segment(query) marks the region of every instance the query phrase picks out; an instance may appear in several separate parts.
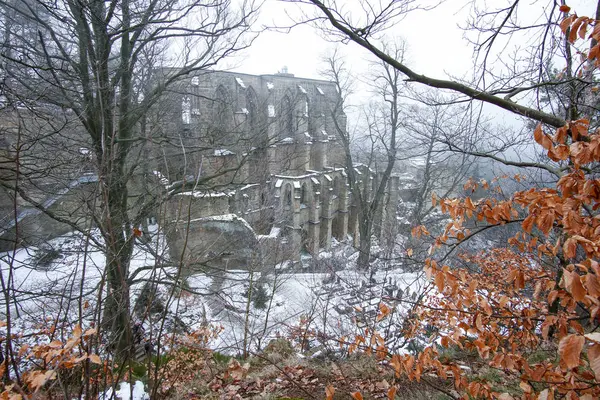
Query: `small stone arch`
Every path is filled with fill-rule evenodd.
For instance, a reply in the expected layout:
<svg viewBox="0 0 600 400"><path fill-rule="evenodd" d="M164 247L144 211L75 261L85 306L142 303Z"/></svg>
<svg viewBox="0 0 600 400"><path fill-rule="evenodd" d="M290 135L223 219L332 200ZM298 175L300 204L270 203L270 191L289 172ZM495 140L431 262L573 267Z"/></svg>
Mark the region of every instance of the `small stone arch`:
<svg viewBox="0 0 600 400"><path fill-rule="evenodd" d="M311 133L311 127L309 126L310 120L309 116L310 110L310 100L308 94L305 92L299 91L297 95L296 100L294 105L295 123L295 131L298 131L302 133L307 132Z"/></svg>
<svg viewBox="0 0 600 400"><path fill-rule="evenodd" d="M341 194L341 180L339 176L335 176L333 182L333 196L335 197L339 197Z"/></svg>
<svg viewBox="0 0 600 400"><path fill-rule="evenodd" d="M301 205L310 206L310 199L311 195L310 190L306 182L305 182L301 184L300 195L300 203Z"/></svg>
<svg viewBox="0 0 600 400"><path fill-rule="evenodd" d="M283 192L281 197L282 223L285 228L293 226L293 214L294 210L293 203L293 188L291 183L286 183L283 187Z"/></svg>
<svg viewBox="0 0 600 400"><path fill-rule="evenodd" d="M249 133L249 137L254 137L258 135L259 131L259 110L258 97L254 89L251 86L246 89L246 108L248 112L246 120L247 126L247 130Z"/></svg>
<svg viewBox="0 0 600 400"><path fill-rule="evenodd" d="M291 208L293 205L293 191L292 186L289 182L284 186L283 207L286 208Z"/></svg>
<svg viewBox="0 0 600 400"><path fill-rule="evenodd" d="M290 93L286 93L283 97L281 101L279 117L279 123L280 137L282 138L293 137L295 132L294 125L294 109L293 104L292 97Z"/></svg>
<svg viewBox="0 0 600 400"><path fill-rule="evenodd" d="M217 87L211 103L212 111L212 141L216 143L220 142L231 133L231 123L233 120L232 99L226 88L222 84ZM228 143L219 143L223 145Z"/></svg>

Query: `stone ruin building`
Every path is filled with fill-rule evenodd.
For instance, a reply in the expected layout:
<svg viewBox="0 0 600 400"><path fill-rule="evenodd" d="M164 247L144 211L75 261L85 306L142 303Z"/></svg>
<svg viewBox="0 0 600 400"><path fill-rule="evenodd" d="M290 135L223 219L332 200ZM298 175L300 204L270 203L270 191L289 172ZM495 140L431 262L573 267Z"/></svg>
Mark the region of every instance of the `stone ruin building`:
<svg viewBox="0 0 600 400"><path fill-rule="evenodd" d="M317 258L321 250L328 251L334 238L339 241L358 240L358 210L352 199L345 171L345 153L337 132L346 130L346 117L340 110L341 99L333 82L299 78L287 73L257 76L225 72L213 72L206 75L189 77L167 100L178 105L164 108L171 109L164 132L182 132L182 146L163 149L166 161L159 173L172 176L174 170L189 190L181 190L169 203L168 217L172 224L168 234L172 258L184 259L186 263L215 264L229 268L244 268L251 264L269 267L286 260L298 261L302 252ZM393 224L398 193L398 179L392 178L384 207L378 213L379 231ZM363 179L362 183L367 193L378 178L362 165L355 169ZM214 177L203 184L202 177ZM189 149L187 155L181 148Z"/></svg>
<svg viewBox="0 0 600 400"><path fill-rule="evenodd" d="M357 242L358 236L358 210L352 199L345 171L345 152L336 132L346 130L346 117L340 109L340 97L334 84L328 81L297 78L287 73L257 76L231 72L209 71L190 76L171 87L150 112L145 122L147 134L152 135L152 144L141 156L145 172L132 177L130 194L133 199L149 191L162 193L167 201L153 213L165 227L171 259L191 268L271 268L285 261L298 262L302 253L317 258L320 252L329 250L333 240ZM84 209L78 201L82 198L90 205L97 179L92 169L79 168L69 176L67 183L46 198L40 197L39 202L63 211L61 215L78 217L77 225L90 226ZM43 241L72 230L24 204L18 216L21 235L31 236L24 243L35 244L34 236ZM399 179L393 178L376 222L378 233L394 228ZM0 248L12 249L11 225L14 218L7 218L0 230ZM367 194L378 177L363 166L355 166ZM78 157L86 157L85 144L71 143L70 147L81 145ZM5 215L13 208L10 201L1 209Z"/></svg>

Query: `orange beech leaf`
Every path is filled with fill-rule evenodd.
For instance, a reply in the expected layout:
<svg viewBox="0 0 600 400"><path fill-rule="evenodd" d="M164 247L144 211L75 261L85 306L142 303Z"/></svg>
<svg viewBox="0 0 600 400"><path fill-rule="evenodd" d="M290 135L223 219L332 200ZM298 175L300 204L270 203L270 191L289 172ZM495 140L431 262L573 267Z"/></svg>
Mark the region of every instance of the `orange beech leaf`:
<svg viewBox="0 0 600 400"><path fill-rule="evenodd" d="M325 389L326 396L326 400L333 400L333 398L335 393L335 389L330 383Z"/></svg>
<svg viewBox="0 0 600 400"><path fill-rule="evenodd" d="M534 131L534 138L537 143L540 144L542 143L543 134L542 127L541 123L537 125Z"/></svg>
<svg viewBox="0 0 600 400"><path fill-rule="evenodd" d="M555 134L554 139L556 143L564 145L566 142L568 135L568 130L566 126L565 126L558 128Z"/></svg>
<svg viewBox="0 0 600 400"><path fill-rule="evenodd" d="M133 235L136 237L141 237L143 233L139 228L135 227L133 229Z"/></svg>
<svg viewBox="0 0 600 400"><path fill-rule="evenodd" d="M574 15L572 15L562 20L559 25L561 29L561 30L565 35L567 30L575 19L577 17Z"/></svg>
<svg viewBox="0 0 600 400"><path fill-rule="evenodd" d="M388 399L389 400L394 400L397 390L398 389L394 386L390 388L387 393Z"/></svg>
<svg viewBox="0 0 600 400"><path fill-rule="evenodd" d="M586 19L585 21L580 28L578 33L581 40L585 39L585 37L587 33L587 28L589 24L589 19Z"/></svg>
<svg viewBox="0 0 600 400"><path fill-rule="evenodd" d="M76 337L80 337L82 334L82 329L80 325L78 323L74 328L73 332L73 336Z"/></svg>
<svg viewBox="0 0 600 400"><path fill-rule="evenodd" d="M102 364L102 362L99 356L95 354L90 354L88 357L91 362L95 364Z"/></svg>
<svg viewBox="0 0 600 400"><path fill-rule="evenodd" d="M22 357L27 351L30 347L28 344L24 344L19 350L18 355L18 357Z"/></svg>
<svg viewBox="0 0 600 400"><path fill-rule="evenodd" d="M567 160L570 154L570 148L566 145L562 144L555 147L551 150L556 159L555 161Z"/></svg>
<svg viewBox="0 0 600 400"><path fill-rule="evenodd" d="M571 237L566 240L563 246L563 251L566 257L569 258L574 258L576 254L577 242L574 238Z"/></svg>
<svg viewBox="0 0 600 400"><path fill-rule="evenodd" d="M94 328L91 328L87 330L83 333L84 338L85 337L90 336L96 334L97 332L98 331Z"/></svg>
<svg viewBox="0 0 600 400"><path fill-rule="evenodd" d="M56 374L54 370L50 370L45 372L39 371L33 371L32 374L34 377L30 380L29 385L36 391L41 387L49 380L54 379Z"/></svg>
<svg viewBox="0 0 600 400"><path fill-rule="evenodd" d="M358 392L355 392L351 394L352 398L354 398L356 400L363 400L363 397L361 393L357 391Z"/></svg>
<svg viewBox="0 0 600 400"><path fill-rule="evenodd" d="M438 271L435 276L435 283L437 287L439 292L443 292L445 280L445 273L442 271Z"/></svg>
<svg viewBox="0 0 600 400"><path fill-rule="evenodd" d="M545 212L542 217L537 219L538 226L541 231L546 235L548 235L548 234L552 228L555 220L555 217L553 212Z"/></svg>
<svg viewBox="0 0 600 400"><path fill-rule="evenodd" d="M544 133L543 132L541 124L538 124L534 132L534 137L535 141L541 145L544 149L549 150L553 147L553 145L551 139Z"/></svg>
<svg viewBox="0 0 600 400"><path fill-rule="evenodd" d="M574 22L571 28L569 35L568 40L570 43L574 43L577 38L577 35L579 28L584 21L586 17L578 17Z"/></svg>
<svg viewBox="0 0 600 400"><path fill-rule="evenodd" d="M530 233L531 233L533 226L534 221L535 219L534 215L530 215L526 217L522 224L522 227L525 232Z"/></svg>
<svg viewBox="0 0 600 400"><path fill-rule="evenodd" d="M591 60L596 59L600 53L600 43L599 43L591 49L590 50L588 54L588 59Z"/></svg>
<svg viewBox="0 0 600 400"><path fill-rule="evenodd" d="M600 297L600 281L596 275L594 274L589 273L585 275L584 280L584 284L586 289L589 294L590 295L596 297Z"/></svg>
<svg viewBox="0 0 600 400"><path fill-rule="evenodd" d="M526 393L530 393L533 392L533 389L530 384L525 381L521 381L519 385L522 390Z"/></svg>
<svg viewBox="0 0 600 400"><path fill-rule="evenodd" d="M413 249L411 248L410 248L406 250L408 257L412 257L413 253Z"/></svg>
<svg viewBox="0 0 600 400"><path fill-rule="evenodd" d="M475 324L474 324L479 331L481 332L483 331L483 327L482 316L480 313L476 313L475 320Z"/></svg>
<svg viewBox="0 0 600 400"><path fill-rule="evenodd" d="M568 369L576 368L579 364L581 351L582 351L585 340L583 336L578 335L574 334L569 334L561 339L559 343L558 352L561 359L565 364Z"/></svg>
<svg viewBox="0 0 600 400"><path fill-rule="evenodd" d="M569 6L565 5L561 5L559 8L559 11L564 13L568 13L571 9Z"/></svg>
<svg viewBox="0 0 600 400"><path fill-rule="evenodd" d="M595 373L597 379L600 379L600 344L593 344L593 345L589 347L587 353L589 361L590 367L594 372L594 375Z"/></svg>
<svg viewBox="0 0 600 400"><path fill-rule="evenodd" d="M379 314L378 314L376 319L377 321L378 322L385 318L391 312L391 308L385 304L384 303L380 303L379 306Z"/></svg>
<svg viewBox="0 0 600 400"><path fill-rule="evenodd" d="M571 272L563 268L563 275L565 287L567 290L573 297L575 301L583 301L587 293L586 289L582 285L580 276L575 272Z"/></svg>

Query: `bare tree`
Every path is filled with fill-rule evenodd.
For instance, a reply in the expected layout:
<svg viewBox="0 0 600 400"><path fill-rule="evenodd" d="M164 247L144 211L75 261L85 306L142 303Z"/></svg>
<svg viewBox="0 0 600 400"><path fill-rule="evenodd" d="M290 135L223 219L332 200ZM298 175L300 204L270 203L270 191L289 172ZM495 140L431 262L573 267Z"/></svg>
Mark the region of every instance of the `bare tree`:
<svg viewBox="0 0 600 400"><path fill-rule="evenodd" d="M78 2L62 1L49 4L34 0L11 0L2 3L3 44L2 57L4 79L3 94L28 107L36 118L42 116L49 120L57 115L77 124L77 129L84 133L93 157L91 164L98 181L98 211L92 216L103 237L106 260L107 299L105 303L104 324L113 334L114 347L120 356L126 356L131 342L129 291L129 267L137 235L136 230L157 198L150 196L132 210L129 188L130 179L139 166L130 161L138 144L149 140L144 124L147 112L164 93L166 89L191 72L215 66L220 60L250 44L252 36L246 37L257 9L253 1L241 3L238 10L230 0L198 1L154 1L134 2L126 0ZM158 73L161 65L170 66L169 73Z"/></svg>
<svg viewBox="0 0 600 400"><path fill-rule="evenodd" d="M573 106L567 107L567 119L575 119L574 105L587 97L593 83L592 76L583 72L588 61L576 61L574 44L560 36L558 22L568 14L560 12L556 2L551 2L545 7L548 11L544 23L525 24L518 20L518 8L524 5L515 0L507 6L499 6L492 9L475 7L472 27L479 32L476 42L479 59L478 79L473 82L432 78L410 68L405 61L397 57L382 45L377 34L396 22L409 12L418 7L413 0L393 0L373 5L365 0L360 2L360 9L345 8L337 2L324 2L320 0L308 0L304 2L314 7L316 14L309 21L322 23L321 28L333 37L354 42L402 74L403 80L439 89L446 89L469 99L491 104L518 115L555 127L565 126L565 119L540 105L530 105L531 93L535 96L554 86L570 84L569 97ZM536 41L530 45L534 56L527 54L526 58L503 61L501 55L508 52L495 49L503 35L516 41L519 37L534 37ZM551 43L563 43L566 69L560 80L548 80L547 70L549 57L553 54ZM502 76L498 76L491 67L493 55L497 55L497 61L513 67ZM523 70L521 66L524 60L528 62Z"/></svg>
<svg viewBox="0 0 600 400"><path fill-rule="evenodd" d="M358 209L359 231L359 256L357 263L360 268L368 268L371 254L371 241L377 212L381 208L387 187L396 162L397 146L398 135L401 128L400 115L401 111L400 96L400 73L386 64L378 64L372 78L376 84L375 94L380 102L373 106L366 115L367 137L370 138L372 151L376 148L383 152L385 159L378 174L375 186L367 188L368 180L363 183L354 168L353 144L349 133L336 124L337 134L345 148L346 169L353 200ZM325 75L337 84L338 90L342 94L332 113L338 113L343 111L345 99L351 84L347 76L348 72L344 62L335 52L334 55L326 59L327 67ZM400 60L404 52L403 46L396 46L391 50Z"/></svg>

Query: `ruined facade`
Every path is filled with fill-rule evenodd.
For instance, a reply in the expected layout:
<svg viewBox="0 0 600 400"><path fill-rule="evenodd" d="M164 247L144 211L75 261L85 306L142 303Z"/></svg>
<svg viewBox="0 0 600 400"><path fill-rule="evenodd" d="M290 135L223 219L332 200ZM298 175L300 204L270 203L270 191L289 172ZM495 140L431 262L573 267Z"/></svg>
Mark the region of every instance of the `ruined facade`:
<svg viewBox="0 0 600 400"><path fill-rule="evenodd" d="M189 76L169 88L141 123L139 136L151 139L137 143L131 152L131 160L136 166L128 186L132 216L138 211L138 199L148 195L160 198L150 220L159 220L166 231L171 259L182 265L214 266L220 268L272 267L287 260L298 261L303 253L317 258L320 252L330 249L333 240L355 242L358 238L358 210L353 202L345 170L345 152L336 132L346 130L346 117L341 110L341 100L333 82L298 78L286 73L256 76L230 72L210 71ZM61 163L74 167L68 174L60 174L65 180L39 202L67 209L60 216L77 216L77 226L93 226L93 220L84 213L93 213L96 183L95 167L86 142L74 142L65 149L75 162ZM12 202L6 202L6 221L0 231L0 242L9 250L15 241L13 221L20 221L19 241L27 234L23 244L30 245L54 237L72 229L68 224L44 222L39 212L24 204L16 219L12 213ZM393 226L398 182L393 179L384 206L377 214L377 233L387 232ZM356 166L366 194L373 188L377 177L364 166ZM73 138L81 138L75 125Z"/></svg>
<svg viewBox="0 0 600 400"><path fill-rule="evenodd" d="M181 188L169 203L168 219L173 223L168 236L172 257L190 263L227 265L229 269L251 264L274 265L285 260L299 260L302 252L317 257L320 251L329 249L333 238L339 241L358 239L358 210L353 205L345 171L345 153L336 131L346 129L346 117L340 110L341 100L333 82L298 78L285 74L255 76L235 73L215 72L198 76L192 76L175 91L170 99L172 114L160 128L168 135L176 131L181 132L181 148L161 149L167 155L161 173L173 177L176 170ZM357 167L367 191L375 178L365 167ZM230 230L236 230L240 235L231 237ZM256 245L255 253L247 249Z"/></svg>

